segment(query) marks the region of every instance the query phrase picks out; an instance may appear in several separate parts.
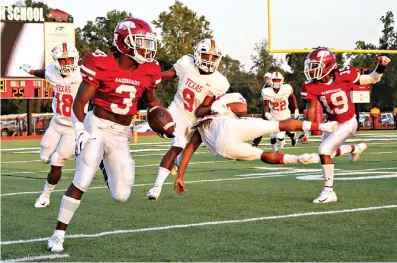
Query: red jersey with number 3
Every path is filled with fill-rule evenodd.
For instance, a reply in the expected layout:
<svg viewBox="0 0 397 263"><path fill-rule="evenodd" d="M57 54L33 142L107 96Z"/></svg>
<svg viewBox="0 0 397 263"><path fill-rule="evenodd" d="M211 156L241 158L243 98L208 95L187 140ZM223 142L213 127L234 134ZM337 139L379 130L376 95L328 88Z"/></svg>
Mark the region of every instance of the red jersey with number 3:
<svg viewBox="0 0 397 263"><path fill-rule="evenodd" d="M354 85L359 79L359 74L356 69L348 66L343 69L334 71L334 75L333 82L329 84L318 82L307 82L303 84L301 91L302 97L309 100L317 99L324 107L329 120L341 123L345 122L353 118L355 114L355 108L350 96L350 92Z"/></svg>
<svg viewBox="0 0 397 263"><path fill-rule="evenodd" d="M136 70L131 71L127 71L120 69L113 53L107 54L101 52L88 54L84 59L80 71L83 77L83 81L97 88L97 90L93 98L93 104L106 110L121 115L135 115L137 111L137 107L138 101L142 96L145 90L153 90L157 84L161 81L161 68L157 61L140 64Z"/></svg>

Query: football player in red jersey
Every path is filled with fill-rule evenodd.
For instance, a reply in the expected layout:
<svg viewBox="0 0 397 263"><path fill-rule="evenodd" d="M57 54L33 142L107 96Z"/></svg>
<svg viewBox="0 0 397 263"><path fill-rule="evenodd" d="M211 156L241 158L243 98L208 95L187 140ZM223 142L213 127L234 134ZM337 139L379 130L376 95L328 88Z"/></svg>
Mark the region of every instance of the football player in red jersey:
<svg viewBox="0 0 397 263"><path fill-rule="evenodd" d="M313 122L317 103L321 103L325 109L328 116L327 120L339 122L339 128L333 133L323 133L322 138L322 142L319 147L318 152L321 160L324 179L324 188L317 199L312 202L317 203L328 203L337 201L337 196L333 190L334 168L332 157L346 154L350 154L350 161L356 161L367 146L363 143L354 146L342 144L356 132L358 124L355 115L355 108L350 96L350 92L354 84L373 84L378 82L381 78L390 59L384 56L378 57L378 64L374 71L368 75L360 75L357 70L349 66L342 69L337 69L336 59L334 54L329 50L324 48L320 48L313 51L308 55L304 65L305 69L305 75L308 80L302 87L301 92L302 96L308 100L309 107L307 113L307 119Z"/></svg>
<svg viewBox="0 0 397 263"><path fill-rule="evenodd" d="M113 52L109 54L99 53L88 54L82 62L81 71L83 78L74 102L72 116L76 137L76 172L72 183L64 195L61 202L56 229L53 235L48 241L48 250L56 252L62 251L65 231L80 203L83 193L87 191L102 159L104 159L104 163L108 177L108 185L112 198L119 202L125 202L130 195L135 175L135 166L134 161L131 157L129 144L131 139L131 131L129 126L132 120L132 116L136 114L138 100L142 98L145 100L147 107L161 106L154 93L155 86L161 81L161 70L159 65L154 59L157 48L156 39L149 24L142 20L134 18L129 18L119 22L114 31ZM85 115L84 107L92 97L94 109Z"/></svg>

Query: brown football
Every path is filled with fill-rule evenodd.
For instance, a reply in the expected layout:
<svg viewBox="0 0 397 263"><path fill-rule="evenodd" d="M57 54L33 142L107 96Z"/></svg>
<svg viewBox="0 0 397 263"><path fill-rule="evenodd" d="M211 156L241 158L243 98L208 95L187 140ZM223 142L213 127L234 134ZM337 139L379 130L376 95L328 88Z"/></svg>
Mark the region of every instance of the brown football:
<svg viewBox="0 0 397 263"><path fill-rule="evenodd" d="M246 115L247 113L247 105L246 103L234 102L235 103L231 103L227 104L227 107L229 107L231 111L237 115L238 117L242 117Z"/></svg>
<svg viewBox="0 0 397 263"><path fill-rule="evenodd" d="M158 106L156 106L149 109L148 108L147 115L148 123L152 130L160 134L166 134L168 138L172 138L175 136L173 135L175 128L175 124L171 115L165 108Z"/></svg>

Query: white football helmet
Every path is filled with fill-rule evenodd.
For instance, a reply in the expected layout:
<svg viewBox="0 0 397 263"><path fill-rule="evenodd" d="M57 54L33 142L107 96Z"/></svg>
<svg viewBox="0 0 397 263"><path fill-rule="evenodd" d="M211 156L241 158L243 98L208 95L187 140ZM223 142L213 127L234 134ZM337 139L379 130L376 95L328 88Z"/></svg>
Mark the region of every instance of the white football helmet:
<svg viewBox="0 0 397 263"><path fill-rule="evenodd" d="M76 48L73 44L69 43L62 43L58 45L52 50L52 56L55 63L56 68L59 73L63 75L67 75L71 74L75 71L77 70L78 66L79 54ZM62 65L59 63L59 59L63 59L61 58L73 58L73 62L72 64L68 64Z"/></svg>
<svg viewBox="0 0 397 263"><path fill-rule="evenodd" d="M272 75L271 79L272 81L272 87L276 89L279 89L283 84L284 78L280 72L273 72ZM274 80L281 80L278 82L274 82Z"/></svg>
<svg viewBox="0 0 397 263"><path fill-rule="evenodd" d="M264 78L267 78L267 76L270 80L272 77L272 73L268 72L264 75Z"/></svg>
<svg viewBox="0 0 397 263"><path fill-rule="evenodd" d="M202 40L196 45L194 53L195 64L198 68L207 73L212 73L216 71L220 63L222 57L222 53L216 45L215 40L206 38ZM203 57L204 54L204 59Z"/></svg>

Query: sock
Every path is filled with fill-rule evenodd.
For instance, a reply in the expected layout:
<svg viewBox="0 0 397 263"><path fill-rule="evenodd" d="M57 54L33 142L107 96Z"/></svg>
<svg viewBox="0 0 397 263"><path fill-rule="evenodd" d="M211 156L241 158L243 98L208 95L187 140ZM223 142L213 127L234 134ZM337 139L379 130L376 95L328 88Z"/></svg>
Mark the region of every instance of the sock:
<svg viewBox="0 0 397 263"><path fill-rule="evenodd" d="M170 173L171 172L167 169L163 167L159 167L158 171L158 175L157 177L154 185L157 186L162 187L162 186L164 183L166 179Z"/></svg>
<svg viewBox="0 0 397 263"><path fill-rule="evenodd" d="M275 144L272 144L273 152L277 152L278 150L278 148L277 143L273 143Z"/></svg>
<svg viewBox="0 0 397 263"><path fill-rule="evenodd" d="M323 164L322 166L324 181L324 190L332 192L333 190L334 172L334 164Z"/></svg>
<svg viewBox="0 0 397 263"><path fill-rule="evenodd" d="M47 180L46 180L43 193L40 195L45 198L49 198L54 189L56 185L49 184Z"/></svg>
<svg viewBox="0 0 397 263"><path fill-rule="evenodd" d="M281 154L280 157L280 163L283 164L297 164L298 162L298 156L294 155L286 154Z"/></svg>
<svg viewBox="0 0 397 263"><path fill-rule="evenodd" d="M65 236L65 231L61 230L55 230L53 236L56 236L64 238Z"/></svg>
<svg viewBox="0 0 397 263"><path fill-rule="evenodd" d="M75 212L78 208L80 204L81 200L73 199L75 198L69 197L64 195L62 198L60 208L58 217L58 221L59 221L65 224L69 224Z"/></svg>
<svg viewBox="0 0 397 263"><path fill-rule="evenodd" d="M352 153L355 151L355 146L347 145L344 145L340 146L336 152L336 156L339 156L347 154Z"/></svg>

